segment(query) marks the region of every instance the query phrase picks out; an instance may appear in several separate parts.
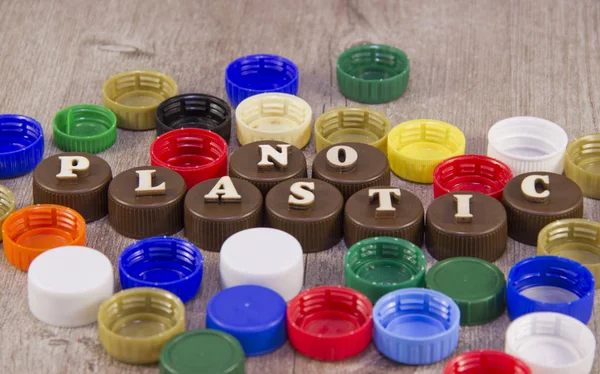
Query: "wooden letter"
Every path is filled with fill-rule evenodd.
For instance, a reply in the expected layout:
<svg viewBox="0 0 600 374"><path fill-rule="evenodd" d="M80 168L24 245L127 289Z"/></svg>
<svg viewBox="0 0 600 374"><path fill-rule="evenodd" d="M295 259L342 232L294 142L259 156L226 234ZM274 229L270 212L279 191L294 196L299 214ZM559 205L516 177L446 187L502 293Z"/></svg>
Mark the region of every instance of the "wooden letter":
<svg viewBox="0 0 600 374"><path fill-rule="evenodd" d="M277 144L278 152L274 147L270 145L258 145L261 158L258 164L259 170L273 170L276 164L279 169L284 170L288 167L288 162L289 144Z"/></svg>
<svg viewBox="0 0 600 374"><path fill-rule="evenodd" d="M219 179L219 180L211 190L208 194L204 195L204 202L221 202L225 203L234 202L240 202L242 197L238 193L230 177L224 176Z"/></svg>
<svg viewBox="0 0 600 374"><path fill-rule="evenodd" d="M315 187L314 182L295 182L290 188L290 193L288 201L289 208L296 209L305 209L310 208L314 204L315 200L315 196L313 192Z"/></svg>
<svg viewBox="0 0 600 374"><path fill-rule="evenodd" d="M60 172L55 176L59 180L75 180L78 178L78 174L86 174L89 170L90 164L89 160L85 157L81 156L59 156L60 162ZM79 173L74 173L74 171Z"/></svg>
<svg viewBox="0 0 600 374"><path fill-rule="evenodd" d="M137 170L136 172L138 175L138 186L135 190L137 196L162 195L166 193L166 181L157 186L152 186L152 180L156 171L157 170Z"/></svg>
<svg viewBox="0 0 600 374"><path fill-rule="evenodd" d="M392 204L392 199L399 201L401 194L400 189L396 188L373 188L368 190L369 198L369 202L373 203L377 200L379 201L379 205L376 209L375 216L378 217L394 217L396 212L396 208Z"/></svg>
<svg viewBox="0 0 600 374"><path fill-rule="evenodd" d="M549 197L550 193L549 188L550 184L549 175L530 175L523 179L521 186L521 190L524 196L528 201L535 202L545 202ZM537 192L536 187L537 183L541 183L545 189L545 190L541 192Z"/></svg>
<svg viewBox="0 0 600 374"><path fill-rule="evenodd" d="M455 219L456 223L472 223L473 216L470 212L470 200L473 195L460 195L453 195L457 207L456 209L457 213L455 215Z"/></svg>
<svg viewBox="0 0 600 374"><path fill-rule="evenodd" d="M354 168L358 160L358 154L355 149L344 145L339 146L335 146L329 149L326 154L327 163L329 167L335 170L342 172L350 170Z"/></svg>

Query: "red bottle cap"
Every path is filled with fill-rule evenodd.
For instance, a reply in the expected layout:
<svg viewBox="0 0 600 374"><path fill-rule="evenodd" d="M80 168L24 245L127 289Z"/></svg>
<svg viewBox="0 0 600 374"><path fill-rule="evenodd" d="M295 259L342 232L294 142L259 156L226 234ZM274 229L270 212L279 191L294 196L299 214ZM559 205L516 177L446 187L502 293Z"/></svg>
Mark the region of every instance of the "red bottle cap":
<svg viewBox="0 0 600 374"><path fill-rule="evenodd" d="M215 133L207 130L195 128L183 128L168 132L160 136L152 143L150 149L151 165L168 168L180 174L186 182L188 190L202 181L227 175L228 146L224 139Z"/></svg>
<svg viewBox="0 0 600 374"><path fill-rule="evenodd" d="M491 350L478 350L464 353L456 356L448 362L444 369L442 374L479 374L483 373L488 374L530 374L531 370L524 362L504 352Z"/></svg>
<svg viewBox="0 0 600 374"><path fill-rule="evenodd" d="M462 155L450 158L438 164L433 173L433 189L435 198L448 193L464 191L479 192L495 198L501 202L503 190L505 185L513 176L511 170L505 163L490 157L478 155Z"/></svg>
<svg viewBox="0 0 600 374"><path fill-rule="evenodd" d="M289 340L294 348L306 356L320 360L332 361L345 359L356 355L365 349L371 340L373 326L372 315L372 305L368 298L361 293L349 288L338 286L321 286L306 290L290 301L287 311L287 319Z"/></svg>

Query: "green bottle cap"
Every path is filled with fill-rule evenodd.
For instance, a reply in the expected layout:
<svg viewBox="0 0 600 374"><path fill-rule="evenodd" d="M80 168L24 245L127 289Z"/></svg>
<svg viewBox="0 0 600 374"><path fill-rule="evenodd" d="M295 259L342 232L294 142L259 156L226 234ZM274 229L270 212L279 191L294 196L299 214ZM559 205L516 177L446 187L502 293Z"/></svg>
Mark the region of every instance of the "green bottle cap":
<svg viewBox="0 0 600 374"><path fill-rule="evenodd" d="M410 63L406 53L396 48L387 45L373 44L364 44L352 47L342 52L337 59L337 80L340 91L347 98L357 102L369 104L378 104L395 100L405 92L409 79Z"/></svg>
<svg viewBox="0 0 600 374"><path fill-rule="evenodd" d="M84 104L71 106L63 109L56 114L53 121L54 141L58 148L66 152L75 152L98 153L110 148L115 143L117 134L117 119L114 113L110 110L101 106Z"/></svg>
<svg viewBox="0 0 600 374"><path fill-rule="evenodd" d="M245 370L245 356L241 344L231 335L220 331L208 329L186 331L170 340L163 348L160 355L160 374L193 374L202 373L225 374L243 374Z"/></svg>
<svg viewBox="0 0 600 374"><path fill-rule="evenodd" d="M392 237L375 237L359 241L350 247L345 257L344 276L346 286L361 292L375 304L380 297L394 290L413 287L424 287L426 261L423 253L419 247L406 240Z"/></svg>
<svg viewBox="0 0 600 374"><path fill-rule="evenodd" d="M454 257L436 263L429 271L426 276L426 287L444 293L458 304L461 312L461 325L478 325L488 323L504 313L506 301L506 281L504 275L494 264L477 258L467 257Z"/></svg>

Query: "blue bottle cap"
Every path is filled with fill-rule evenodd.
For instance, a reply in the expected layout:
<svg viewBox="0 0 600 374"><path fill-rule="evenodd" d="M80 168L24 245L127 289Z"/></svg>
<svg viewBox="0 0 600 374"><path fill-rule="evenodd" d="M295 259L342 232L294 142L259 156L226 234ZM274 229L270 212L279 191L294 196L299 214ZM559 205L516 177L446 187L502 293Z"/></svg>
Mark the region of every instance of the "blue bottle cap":
<svg viewBox="0 0 600 374"><path fill-rule="evenodd" d="M35 168L42 158L44 150L44 143L43 130L41 124L34 119L23 115L3 114L0 117L0 178L12 178L29 172Z"/></svg>
<svg viewBox="0 0 600 374"><path fill-rule="evenodd" d="M125 248L119 257L119 271L121 284L123 289L138 287L151 287L160 288L171 292L178 296L184 303L192 299L199 290L202 278L203 259L200 250L193 244L185 240L177 238L164 236L157 236L138 241Z"/></svg>
<svg viewBox="0 0 600 374"><path fill-rule="evenodd" d="M584 266L575 261L566 258L554 256L536 256L522 260L514 265L509 272L507 283L507 307L510 318L515 319L522 315L534 312L555 312L571 316L586 324L590 320L594 303L595 280L590 271Z"/></svg>
<svg viewBox="0 0 600 374"><path fill-rule="evenodd" d="M294 63L286 58L275 55L265 54L255 54L241 57L231 62L227 67L225 71L225 84L230 103L235 107L246 98L260 93L275 92L285 93L293 95L297 94L299 83L299 76L298 69Z"/></svg>
<svg viewBox="0 0 600 374"><path fill-rule="evenodd" d="M278 293L265 287L254 285L242 285L225 289L215 295L208 303L206 314L206 328L218 330L231 334L240 342L247 356L256 356L273 352L285 343L287 339L286 322L286 302Z"/></svg>
<svg viewBox="0 0 600 374"><path fill-rule="evenodd" d="M378 350L387 357L397 362L412 365L427 365L441 360L449 356L457 346L459 338L460 318L460 311L458 305L451 299L442 293L428 289L416 288L407 288L388 293L378 300L373 310L374 330L373 339Z"/></svg>

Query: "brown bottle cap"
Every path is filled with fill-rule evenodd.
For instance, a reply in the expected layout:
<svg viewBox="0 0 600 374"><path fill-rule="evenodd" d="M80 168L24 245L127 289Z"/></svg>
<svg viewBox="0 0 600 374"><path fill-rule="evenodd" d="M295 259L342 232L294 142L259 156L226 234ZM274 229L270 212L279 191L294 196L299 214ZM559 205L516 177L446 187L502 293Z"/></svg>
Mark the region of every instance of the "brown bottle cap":
<svg viewBox="0 0 600 374"><path fill-rule="evenodd" d="M171 235L183 229L183 206L186 189L185 181L178 173L166 168L155 166L144 166L130 169L117 175L110 184L108 194L109 205L108 203L109 220L114 230L125 236L138 239L158 235Z"/></svg>
<svg viewBox="0 0 600 374"><path fill-rule="evenodd" d="M340 192L331 184L315 179L302 178L284 181L271 189L266 198L266 220L267 226L287 232L296 238L302 246L304 252L315 252L325 250L332 247L338 243L342 237L343 221L342 211L343 205L343 198Z"/></svg>
<svg viewBox="0 0 600 374"><path fill-rule="evenodd" d="M89 153L69 152L51 156L43 160L36 168L33 175L33 198L34 204L54 204L69 207L81 214L87 223L97 220L108 214L108 190L112 177L112 172L108 163L100 157Z"/></svg>
<svg viewBox="0 0 600 374"><path fill-rule="evenodd" d="M296 147L284 142L269 140L250 143L245 145L233 152L230 157L229 168L229 174L232 178L236 178L248 181L258 188L265 197L270 189L279 183L289 179L298 178L306 178L307 174L306 159L303 153ZM282 152L285 148L286 152Z"/></svg>
<svg viewBox="0 0 600 374"><path fill-rule="evenodd" d="M185 234L187 239L202 249L210 251L219 252L224 241L236 232L250 228L262 226L263 220L263 198L261 192L253 185L245 180L227 177L215 178L199 183L188 192L185 199L184 210Z"/></svg>
<svg viewBox="0 0 600 374"><path fill-rule="evenodd" d="M360 190L351 196L346 203L344 213L344 232L345 242L348 247L363 239L380 236L387 236L401 238L409 241L418 246L422 246L424 227L424 208L419 198L411 192L397 187L386 186L384 187L371 187Z"/></svg>
<svg viewBox="0 0 600 374"><path fill-rule="evenodd" d="M379 186L386 186L390 184L390 168L386 155L380 150L368 144L356 143L348 143L336 144L328 147L319 152L314 159L312 170L312 178L319 179L325 181L333 185L340 190L345 200L361 189L368 187Z"/></svg>
<svg viewBox="0 0 600 374"><path fill-rule="evenodd" d="M442 195L431 203L427 211L426 219L425 238L428 251L437 260L461 256L480 258L490 262L496 260L504 253L507 243L507 214L501 203L494 198L484 194L475 192L461 192Z"/></svg>
<svg viewBox="0 0 600 374"><path fill-rule="evenodd" d="M548 224L559 219L578 218L583 217L583 192L577 184L563 175L546 172L531 172L516 176L507 183L504 189L502 201L506 209L509 224L508 231L508 236L519 242L529 245L536 245L539 232Z"/></svg>

